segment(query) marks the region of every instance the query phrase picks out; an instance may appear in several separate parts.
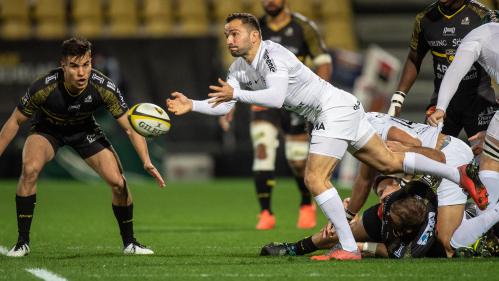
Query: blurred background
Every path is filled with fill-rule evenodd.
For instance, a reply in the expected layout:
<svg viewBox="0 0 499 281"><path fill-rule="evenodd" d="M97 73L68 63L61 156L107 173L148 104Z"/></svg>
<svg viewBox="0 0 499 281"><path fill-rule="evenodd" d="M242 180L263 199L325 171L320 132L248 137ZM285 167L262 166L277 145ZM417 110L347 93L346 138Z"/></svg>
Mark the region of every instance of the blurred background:
<svg viewBox="0 0 499 281"><path fill-rule="evenodd" d="M93 44L93 66L103 72L118 84L130 105L141 102L152 102L164 107L164 99L175 89L194 99L204 99L208 92L208 85L215 83L218 76L225 78L227 66L233 61L225 47L223 24L228 13L239 11L251 12L259 17L264 14L260 0L0 0L0 124L5 122L30 83L38 76L58 66L61 41L75 34L87 37ZM398 81L399 72L406 57L416 14L434 1L426 0L287 0L292 12L299 12L316 22L333 59L333 73L331 80L336 86L352 92L362 100L367 110L386 111L389 99ZM252 147L249 135L249 108L245 104L237 107L233 127L225 134L219 126L216 117L191 114L180 118L172 116L172 128L168 135L149 140L151 157L169 180L195 179L202 180L214 177L251 176ZM423 122L425 107L433 90L431 55L427 55L418 79L403 107L402 117ZM119 154L130 177L143 177L142 166L127 138L108 113L100 112L96 116ZM43 173L47 177L71 177L87 181L95 177L71 150L63 149ZM20 133L0 159L0 178L16 178L20 173L22 148L29 125L25 125ZM291 175L280 146L278 155L277 174L281 176ZM496 0L481 1L486 6L497 9L499 4Z"/></svg>

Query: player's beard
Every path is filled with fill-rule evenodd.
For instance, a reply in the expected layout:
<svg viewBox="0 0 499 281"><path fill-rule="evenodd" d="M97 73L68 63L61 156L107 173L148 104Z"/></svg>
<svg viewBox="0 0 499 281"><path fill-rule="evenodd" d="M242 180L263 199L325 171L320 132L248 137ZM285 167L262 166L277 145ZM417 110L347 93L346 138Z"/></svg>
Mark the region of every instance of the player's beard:
<svg viewBox="0 0 499 281"><path fill-rule="evenodd" d="M275 17L281 13L284 10L285 4L284 0L281 6L279 6L263 7L267 15L272 16L270 17ZM268 9L271 8L273 9Z"/></svg>
<svg viewBox="0 0 499 281"><path fill-rule="evenodd" d="M230 47L229 46L229 51L233 57L241 57L246 55L248 51L248 48L239 48L238 46L238 48L234 50L230 49Z"/></svg>

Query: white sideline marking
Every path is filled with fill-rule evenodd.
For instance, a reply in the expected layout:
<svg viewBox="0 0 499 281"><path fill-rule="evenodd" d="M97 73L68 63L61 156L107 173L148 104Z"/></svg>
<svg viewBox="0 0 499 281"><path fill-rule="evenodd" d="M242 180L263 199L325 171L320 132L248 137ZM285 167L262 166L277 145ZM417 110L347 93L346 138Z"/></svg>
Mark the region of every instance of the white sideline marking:
<svg viewBox="0 0 499 281"><path fill-rule="evenodd" d="M25 270L29 272L37 277L46 281L66 281L68 280L60 276L45 269L39 268L26 268Z"/></svg>
<svg viewBox="0 0 499 281"><path fill-rule="evenodd" d="M8 248L1 246L0 247L0 254L5 255L8 253Z"/></svg>

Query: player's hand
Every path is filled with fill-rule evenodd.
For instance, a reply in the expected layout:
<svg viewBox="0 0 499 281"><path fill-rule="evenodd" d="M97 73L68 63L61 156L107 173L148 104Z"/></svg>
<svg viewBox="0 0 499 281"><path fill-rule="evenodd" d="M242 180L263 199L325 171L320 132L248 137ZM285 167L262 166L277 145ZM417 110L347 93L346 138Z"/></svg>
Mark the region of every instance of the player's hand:
<svg viewBox="0 0 499 281"><path fill-rule="evenodd" d="M409 149L409 147L404 145L401 143L397 141L386 141L386 144L389 149L394 152L407 152Z"/></svg>
<svg viewBox="0 0 499 281"><path fill-rule="evenodd" d="M480 154L483 150L483 146L486 134L486 131L481 131L477 133L469 138L468 137L468 141L472 144L471 148L473 153L475 156Z"/></svg>
<svg viewBox="0 0 499 281"><path fill-rule="evenodd" d="M349 204L350 204L350 199L352 198L348 197L344 199L342 203L343 203L344 208L347 209Z"/></svg>
<svg viewBox="0 0 499 281"><path fill-rule="evenodd" d="M439 123L442 123L445 116L445 112L444 111L440 109L436 109L435 112L430 115L427 119L428 124L432 126L437 127Z"/></svg>
<svg viewBox="0 0 499 281"><path fill-rule="evenodd" d="M223 116L219 117L218 121L220 126L224 132L230 131L229 130L234 117L234 111L233 108L230 112Z"/></svg>
<svg viewBox="0 0 499 281"><path fill-rule="evenodd" d="M335 229L332 223L330 222L328 222L326 226L321 229L322 237L324 239L326 239L334 236L335 234Z"/></svg>
<svg viewBox="0 0 499 281"><path fill-rule="evenodd" d="M186 97L186 96L179 92L174 92L172 93L171 94L171 98L167 99L166 101L166 105L168 110L176 115L182 115L192 111L193 104L192 100Z"/></svg>
<svg viewBox="0 0 499 281"><path fill-rule="evenodd" d="M155 178L159 186L162 188L166 186L165 182L162 177L161 175L154 165L150 162L146 162L145 164L144 162L144 169L151 175Z"/></svg>
<svg viewBox="0 0 499 281"><path fill-rule="evenodd" d="M210 85L209 87L213 92L208 94L208 96L212 98L207 102L213 105L211 107L215 107L221 103L231 101L233 98L233 87L223 80L219 78L218 77L218 81L220 85L221 86Z"/></svg>

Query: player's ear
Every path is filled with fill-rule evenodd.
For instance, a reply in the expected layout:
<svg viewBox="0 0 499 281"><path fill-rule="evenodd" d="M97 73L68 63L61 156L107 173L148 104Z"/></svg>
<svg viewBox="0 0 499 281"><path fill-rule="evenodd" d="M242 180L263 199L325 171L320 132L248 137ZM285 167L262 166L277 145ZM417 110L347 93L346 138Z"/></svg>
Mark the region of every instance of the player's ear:
<svg viewBox="0 0 499 281"><path fill-rule="evenodd" d="M261 37L260 32L256 30L252 30L250 36L251 36L251 40L254 44L255 43L260 39L261 39Z"/></svg>

